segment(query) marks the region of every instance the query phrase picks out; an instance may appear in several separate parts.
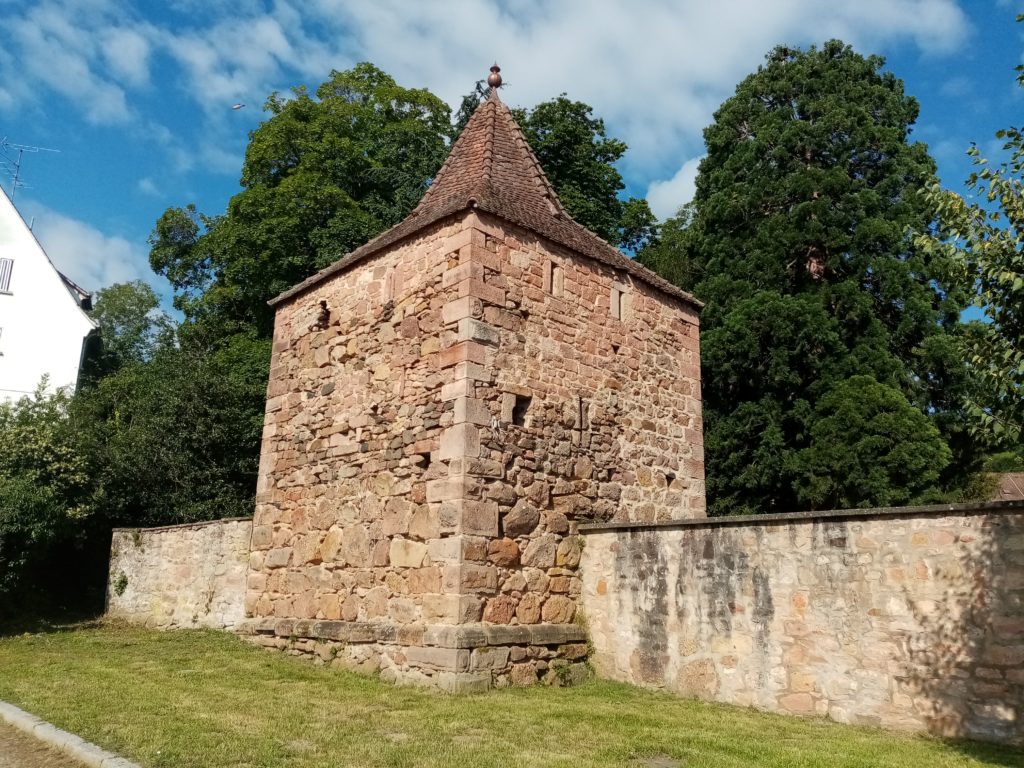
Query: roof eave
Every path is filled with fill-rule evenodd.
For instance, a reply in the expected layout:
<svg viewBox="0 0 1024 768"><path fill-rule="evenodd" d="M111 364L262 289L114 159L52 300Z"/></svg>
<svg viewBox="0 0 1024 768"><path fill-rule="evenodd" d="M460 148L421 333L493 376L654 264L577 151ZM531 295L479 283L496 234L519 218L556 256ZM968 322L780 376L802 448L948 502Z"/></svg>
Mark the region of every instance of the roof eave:
<svg viewBox="0 0 1024 768"><path fill-rule="evenodd" d="M276 308L310 290L328 278L344 272L389 247L397 245L414 237L427 228L446 218L474 209L478 209L514 225L523 228L544 239L568 250L580 257L601 263L613 269L623 269L659 293L690 304L699 312L706 305L691 294L678 288L634 260L629 258L630 267L612 265L578 250L573 246L549 235L537 231L526 223L517 221L506 213L496 210L472 196L460 204L443 209L416 222L417 227L391 240L389 235L408 221L396 225L362 246L268 301L269 306ZM608 243L604 243L609 250L625 259L629 259Z"/></svg>

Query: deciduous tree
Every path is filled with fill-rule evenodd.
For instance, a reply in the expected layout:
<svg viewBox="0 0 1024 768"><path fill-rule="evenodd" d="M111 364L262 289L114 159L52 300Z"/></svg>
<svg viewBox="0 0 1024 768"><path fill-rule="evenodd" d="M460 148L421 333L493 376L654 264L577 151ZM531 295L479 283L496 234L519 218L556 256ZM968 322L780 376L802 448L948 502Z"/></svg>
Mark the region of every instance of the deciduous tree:
<svg viewBox="0 0 1024 768"><path fill-rule="evenodd" d="M967 403L982 433L1000 445L1020 449L1024 435L1024 130L1013 127L997 132L1007 158L993 166L974 144L969 151L976 168L966 182L975 199L971 200L933 184L929 196L940 212L942 227L938 233L925 233L918 241L923 248L950 262L955 277L964 287L984 314L984 322L973 322L959 340L978 384ZM1024 86L1024 69L1018 66L1018 83Z"/></svg>
<svg viewBox="0 0 1024 768"><path fill-rule="evenodd" d="M402 219L414 207L446 155L450 115L449 106L425 89L406 89L371 64L364 63L344 72L336 72L311 95L302 87L294 89L291 99L272 94L264 107L271 117L251 133L241 177L242 190L231 200L224 216L202 216L192 206L168 209L158 222L151 238L150 262L156 272L167 277L176 290L175 302L190 324L206 325L208 333L225 335L254 328L261 336L268 336L273 317L265 302Z"/></svg>

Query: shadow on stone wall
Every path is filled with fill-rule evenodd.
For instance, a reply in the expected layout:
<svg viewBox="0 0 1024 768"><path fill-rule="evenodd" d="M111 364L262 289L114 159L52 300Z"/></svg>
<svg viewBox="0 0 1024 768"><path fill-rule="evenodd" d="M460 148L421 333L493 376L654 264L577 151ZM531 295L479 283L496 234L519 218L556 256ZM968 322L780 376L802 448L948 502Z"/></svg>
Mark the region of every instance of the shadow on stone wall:
<svg viewBox="0 0 1024 768"><path fill-rule="evenodd" d="M1024 744L1024 525L1019 515L987 514L978 526L934 529L913 534L932 537L931 545L938 556L922 556L907 565L918 579L929 578L934 587L926 598L917 590L904 589L908 610L921 631L907 630L905 668L896 673L897 695L908 697L933 734L952 739L968 738ZM964 753L979 758L979 745L962 744Z"/></svg>

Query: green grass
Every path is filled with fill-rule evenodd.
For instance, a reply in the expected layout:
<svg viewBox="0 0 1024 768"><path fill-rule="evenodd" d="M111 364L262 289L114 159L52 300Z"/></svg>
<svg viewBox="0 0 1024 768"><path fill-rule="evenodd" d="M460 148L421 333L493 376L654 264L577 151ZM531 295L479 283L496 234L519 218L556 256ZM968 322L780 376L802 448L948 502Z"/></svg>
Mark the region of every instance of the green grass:
<svg viewBox="0 0 1024 768"><path fill-rule="evenodd" d="M1024 765L1020 752L988 745L950 742L692 701L612 683L595 682L569 689L534 688L497 691L474 696L448 696L419 689L398 687L251 646L228 634L194 631L160 633L132 628L104 626L0 638L0 698L147 766L319 767L424 766L520 767L659 766L678 760L680 766L878 766L911 767Z"/></svg>

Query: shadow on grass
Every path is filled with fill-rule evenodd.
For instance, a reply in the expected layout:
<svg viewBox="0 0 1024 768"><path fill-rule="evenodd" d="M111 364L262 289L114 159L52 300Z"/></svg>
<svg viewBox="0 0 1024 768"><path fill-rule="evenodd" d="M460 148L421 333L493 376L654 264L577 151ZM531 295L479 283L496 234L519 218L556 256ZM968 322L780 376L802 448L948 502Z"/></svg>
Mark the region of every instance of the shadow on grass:
<svg viewBox="0 0 1024 768"><path fill-rule="evenodd" d="M1010 746L989 742L972 741L965 739L935 739L941 744L983 765L996 766L1003 768L1024 768L1024 750Z"/></svg>
<svg viewBox="0 0 1024 768"><path fill-rule="evenodd" d="M0 615L0 638L28 634L47 634L69 632L98 627L103 624L102 616L94 610L57 609L57 610L12 612L6 615Z"/></svg>

